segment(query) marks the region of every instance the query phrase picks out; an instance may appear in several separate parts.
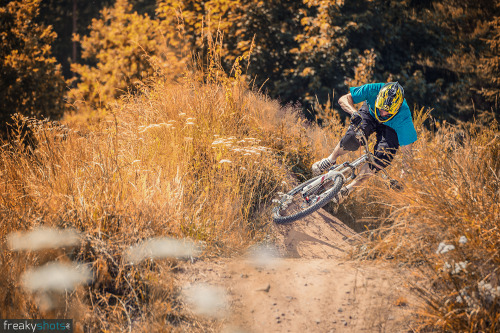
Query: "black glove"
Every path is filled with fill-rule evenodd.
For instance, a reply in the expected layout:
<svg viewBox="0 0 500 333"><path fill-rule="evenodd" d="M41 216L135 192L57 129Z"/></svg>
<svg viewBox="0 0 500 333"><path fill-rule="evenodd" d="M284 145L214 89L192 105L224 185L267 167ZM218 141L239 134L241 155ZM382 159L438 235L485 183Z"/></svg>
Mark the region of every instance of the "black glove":
<svg viewBox="0 0 500 333"><path fill-rule="evenodd" d="M357 127L361 124L362 120L362 119L359 113L358 112L354 112L351 116L351 124Z"/></svg>

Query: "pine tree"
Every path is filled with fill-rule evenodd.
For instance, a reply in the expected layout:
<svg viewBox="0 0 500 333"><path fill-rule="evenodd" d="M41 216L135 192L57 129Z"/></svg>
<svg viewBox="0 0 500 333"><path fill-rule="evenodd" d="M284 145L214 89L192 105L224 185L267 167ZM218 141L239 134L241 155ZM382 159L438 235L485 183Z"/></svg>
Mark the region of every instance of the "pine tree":
<svg viewBox="0 0 500 333"><path fill-rule="evenodd" d="M55 59L51 54L51 44L57 36L49 25L49 27L35 23L35 19L38 14L40 0L22 0L8 2L0 8L0 37L2 44L0 51L0 115L2 124L9 120L13 113L19 113L29 116L57 118L61 116L64 108L64 96L65 82L61 73L60 68Z"/></svg>
<svg viewBox="0 0 500 333"><path fill-rule="evenodd" d="M80 75L78 86L69 92L69 98L79 108L103 109L109 103L136 87L136 83L149 77L154 73L155 69L161 69L162 74L168 77L173 78L182 74L186 60L186 55L183 48L174 49L170 39L164 31L159 21L150 18L147 14L141 15L136 12L132 12L132 5L126 0L117 0L113 8L104 8L101 13L101 18L92 20L91 35L77 38L83 48L82 57L87 64L72 64L72 70Z"/></svg>
<svg viewBox="0 0 500 333"><path fill-rule="evenodd" d="M222 33L222 46L220 50L221 59L226 71L230 71L235 62L245 58L246 62L240 64L245 68L245 74L254 81L255 85L259 87L265 83L265 88L271 96L287 101L297 99L300 94L300 87L289 81L285 75L286 70L295 67L294 58L290 50L297 47L295 36L300 25L297 18L299 9L304 6L302 1L288 1L272 0L268 1L250 0L205 0L201 1L187 0L160 0L158 7L158 18L170 25L173 31L177 30L189 43L196 54L206 61L207 53L206 44L207 36L214 36L218 33Z"/></svg>
<svg viewBox="0 0 500 333"><path fill-rule="evenodd" d="M481 59L481 74L483 79L484 85L480 91L481 95L483 95L487 101L491 103L494 110L498 113L500 109L499 107L500 91L500 17L495 17L489 24L491 31L488 38L486 40L489 49Z"/></svg>

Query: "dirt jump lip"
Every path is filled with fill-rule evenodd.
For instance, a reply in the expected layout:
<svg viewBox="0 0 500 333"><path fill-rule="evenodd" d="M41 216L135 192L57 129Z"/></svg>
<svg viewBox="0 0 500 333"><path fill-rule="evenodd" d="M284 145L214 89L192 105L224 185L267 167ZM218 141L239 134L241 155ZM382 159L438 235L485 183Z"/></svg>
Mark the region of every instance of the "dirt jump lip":
<svg viewBox="0 0 500 333"><path fill-rule="evenodd" d="M345 257L346 251L352 247L351 242L362 239L358 234L338 219L324 210L321 209L297 221L287 224L275 224L277 245L282 251L284 257L297 258L324 259Z"/></svg>

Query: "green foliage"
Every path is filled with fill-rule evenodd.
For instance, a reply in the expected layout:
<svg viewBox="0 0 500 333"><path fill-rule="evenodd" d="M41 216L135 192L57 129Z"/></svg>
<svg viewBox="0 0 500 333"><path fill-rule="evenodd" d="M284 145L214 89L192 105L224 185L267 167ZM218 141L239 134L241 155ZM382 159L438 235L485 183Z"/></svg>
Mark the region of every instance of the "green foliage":
<svg viewBox="0 0 500 333"><path fill-rule="evenodd" d="M96 105L95 101L107 101L120 96L119 90L129 89L134 81L151 74L151 67L143 56L165 53L165 44L157 41L167 41L172 50L167 60L171 64L193 51L201 68L212 62L210 56L220 57L224 69L229 72L237 62L244 72L243 78L253 81L254 86L263 87L268 94L285 102L301 102L304 109L312 109L317 100L321 104L326 103L333 90L337 98L346 92L348 87L374 81L398 80L405 86L409 105L433 107L433 117L451 121L471 119L475 114L482 114L496 107L495 82L497 76L495 70L496 41L494 17L498 17L499 6L486 0L460 2L452 0L421 1L399 0L389 2L380 0L337 1L317 0L288 1L228 0L158 0L155 20L133 12L127 1L119 0L112 10L117 12L111 16L110 8L105 10L101 19L94 21L91 35L82 39L84 66L76 64L75 69L83 78L78 90L83 93L82 98ZM210 53L206 42L218 35L217 53ZM135 31L139 31L142 53L130 45L134 38ZM181 71L180 67L174 65L172 70Z"/></svg>
<svg viewBox="0 0 500 333"><path fill-rule="evenodd" d="M199 53L204 63L209 63L205 42L207 35L214 35L219 31L224 34L220 52L225 69L229 71L237 60L244 58L247 62L243 64L245 72L259 87L266 82L266 88L272 96L279 96L284 101L290 101L301 93L294 94L293 82L287 82L283 72L296 66L291 50L297 46L295 36L300 25L297 19L297 12L303 6L300 1L285 2L281 1L235 0L185 1L175 0L163 0L159 2L157 15L159 19L169 22L172 29L180 29L194 50ZM304 91L303 87L295 85L298 90Z"/></svg>
<svg viewBox="0 0 500 333"><path fill-rule="evenodd" d="M101 10L114 4L116 0L94 0L90 1L68 0L43 0L40 4L40 14L36 20L46 25L52 25L57 37L53 44L53 53L59 63L61 64L63 73L66 78L71 78L73 74L70 69L71 62L81 62L80 56L81 50L78 44L76 47L76 61L73 60L73 34L86 35L90 33L92 19L98 18ZM134 10L141 14L147 13L150 16L154 16L156 5L156 0L130 0Z"/></svg>
<svg viewBox="0 0 500 333"><path fill-rule="evenodd" d="M39 25L33 21L37 17L40 0L27 0L25 1L10 1L0 7L0 33L2 44L0 51L0 121L5 124L14 113L20 113L24 115L40 117L51 117L55 118L61 116L64 105L63 99L65 84L60 68L55 59L51 54L51 44L57 36L50 27Z"/></svg>
<svg viewBox="0 0 500 333"><path fill-rule="evenodd" d="M133 90L135 84L151 76L154 72L155 65L161 67L163 74L172 78L183 73L185 60L182 48L172 49L169 44L170 39L162 34L162 23L152 19L147 15L142 15L132 12L132 5L126 0L118 0L113 8L106 8L102 10L100 19L92 20L92 30L89 36L77 37L83 48L82 58L90 64L72 64L72 70L81 76L77 87L69 92L69 98L79 106L79 102L83 102L92 109L101 109L131 89Z"/></svg>
<svg viewBox="0 0 500 333"><path fill-rule="evenodd" d="M480 92L487 100L493 103L497 112L499 111L498 99L500 98L500 17L496 16L489 24L491 31L487 40L486 41L489 47L489 49L481 59L481 73L486 83Z"/></svg>
<svg viewBox="0 0 500 333"><path fill-rule="evenodd" d="M73 60L73 43L72 39L74 33L83 35L87 35L90 31L89 26L93 18L98 17L100 10L106 6L110 6L114 1L110 0L97 0L89 1L67 0L43 0L40 4L40 13L37 17L37 21L42 24L48 25L52 25L53 29L57 34L57 37L52 44L54 56L61 65L63 74L67 78L73 77L70 69L70 65ZM80 61L80 48L76 44L76 61Z"/></svg>

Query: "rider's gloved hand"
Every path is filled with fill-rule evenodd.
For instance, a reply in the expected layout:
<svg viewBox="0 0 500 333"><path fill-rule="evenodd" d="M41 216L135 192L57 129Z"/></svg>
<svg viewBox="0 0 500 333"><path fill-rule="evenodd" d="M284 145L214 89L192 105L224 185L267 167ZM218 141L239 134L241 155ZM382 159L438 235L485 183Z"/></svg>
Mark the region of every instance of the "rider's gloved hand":
<svg viewBox="0 0 500 333"><path fill-rule="evenodd" d="M351 116L351 124L357 127L361 124L362 120L362 119L359 113L357 112L353 112Z"/></svg>

